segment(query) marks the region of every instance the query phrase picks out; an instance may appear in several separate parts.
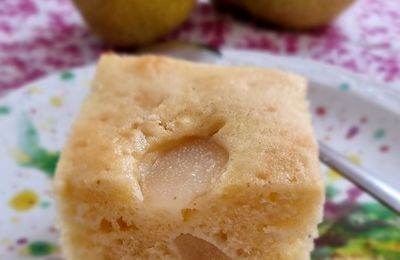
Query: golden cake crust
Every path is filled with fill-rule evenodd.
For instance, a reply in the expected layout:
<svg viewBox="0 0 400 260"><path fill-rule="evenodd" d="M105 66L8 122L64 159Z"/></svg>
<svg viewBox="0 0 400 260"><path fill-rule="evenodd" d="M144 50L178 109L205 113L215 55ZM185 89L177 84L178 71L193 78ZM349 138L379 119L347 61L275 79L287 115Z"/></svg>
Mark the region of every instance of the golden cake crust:
<svg viewBox="0 0 400 260"><path fill-rule="evenodd" d="M156 56L124 57L108 54L101 57L90 95L85 102L62 154L55 177L55 186L65 254L72 259L129 259L133 257L155 259L176 258L175 254L164 240L157 241L145 234L152 230L167 241L172 233L190 233L211 242L232 258L281 259L307 259L321 214L323 199L323 184L319 166L317 146L312 129L306 99L306 81L298 76L274 70L245 67L223 67L192 63ZM189 138L208 138L225 149L229 155L225 170L209 191L194 203L175 213L158 212L149 217L143 202L141 166L148 155L175 145ZM228 223L224 219L240 219L243 225ZM216 236L221 231L228 237L226 241L218 240Z"/></svg>

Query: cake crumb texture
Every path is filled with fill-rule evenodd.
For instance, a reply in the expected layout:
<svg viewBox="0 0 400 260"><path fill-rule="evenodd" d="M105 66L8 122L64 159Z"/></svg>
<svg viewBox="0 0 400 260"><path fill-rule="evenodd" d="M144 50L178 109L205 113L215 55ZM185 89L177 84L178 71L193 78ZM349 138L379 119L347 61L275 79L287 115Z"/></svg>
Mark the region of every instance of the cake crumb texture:
<svg viewBox="0 0 400 260"><path fill-rule="evenodd" d="M63 250L67 259L185 259L309 259L314 239L317 235L317 225L321 220L324 197L323 182L319 166L317 145L311 125L306 98L306 81L299 76L274 70L249 67L226 67L193 63L157 56L128 57L106 54L100 59L91 92L84 104L62 153L55 177L55 189Z"/></svg>

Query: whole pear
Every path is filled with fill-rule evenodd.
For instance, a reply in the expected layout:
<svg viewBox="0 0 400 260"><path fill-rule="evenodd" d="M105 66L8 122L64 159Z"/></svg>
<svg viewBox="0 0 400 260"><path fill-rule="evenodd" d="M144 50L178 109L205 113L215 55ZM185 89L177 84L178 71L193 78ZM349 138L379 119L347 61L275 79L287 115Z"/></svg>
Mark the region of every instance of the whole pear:
<svg viewBox="0 0 400 260"><path fill-rule="evenodd" d="M301 30L314 28L323 26L327 24L331 21L355 0L213 0L216 5L221 8L232 8L241 10L246 12L258 19L268 23L276 25L283 28Z"/></svg>
<svg viewBox="0 0 400 260"><path fill-rule="evenodd" d="M93 32L99 36L105 43L118 47L130 47L141 46L152 42L168 34L180 25L189 15L197 0L74 0L75 4L86 22Z"/></svg>

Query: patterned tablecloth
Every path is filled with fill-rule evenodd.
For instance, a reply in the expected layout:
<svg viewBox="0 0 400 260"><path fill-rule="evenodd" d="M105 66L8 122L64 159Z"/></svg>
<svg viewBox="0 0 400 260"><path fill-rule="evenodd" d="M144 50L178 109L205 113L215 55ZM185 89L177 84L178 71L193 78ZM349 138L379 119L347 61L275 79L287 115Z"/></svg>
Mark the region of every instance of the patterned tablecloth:
<svg viewBox="0 0 400 260"><path fill-rule="evenodd" d="M188 21L179 29L166 38L200 43L217 47L227 47L262 50L270 53L314 59L337 65L362 74L372 80L384 82L400 92L400 0L359 0L349 10L328 27L310 32L300 33L277 31L249 22L239 21L225 14L219 14L207 3L198 4ZM30 81L57 71L63 71L58 78L66 84L75 77L67 69L95 62L101 52L109 49L88 31L70 1L66 0L0 0L0 96ZM334 186L328 183L324 222L320 226L321 237L316 241L317 247L313 254L313 259L324 259L335 254L335 250L345 256L360 255L375 256L380 259L400 259L400 228L399 216L377 203L359 204L353 203L363 194L358 188L351 186L345 194L346 200L337 204L333 199L338 193ZM8 252L13 252L21 247L32 256L55 257L45 259L58 259L58 245L42 241L29 241L26 236L15 240L1 238L0 246L7 247ZM49 169L44 169L45 173L53 174L58 153L45 153L39 142L39 132L29 120L25 120L23 133L29 133L33 140L20 142L30 144L26 151L41 151L40 156L47 156L46 162L52 162ZM24 191L15 195L9 202L10 207L24 210L40 203L35 194ZM376 140L382 140L386 132L379 128L373 135ZM347 134L347 140L358 133L358 128L352 126ZM11 116L9 107L0 107L0 114ZM324 107L318 107L315 111L318 116L323 116L326 112ZM61 101L52 97L50 105L59 106ZM339 175L329 169L328 176L337 179ZM386 145L382 145L380 151L385 154L390 148ZM56 238L56 230L52 225L48 230ZM349 88L349 84L341 84L340 88L345 91ZM359 124L366 124L367 118L362 116ZM44 201L39 207L49 208L49 204ZM351 160L359 164L359 158L352 156ZM31 88L26 91L34 94L37 89ZM35 114L37 110L31 109L30 113ZM334 129L328 127L327 131ZM39 160L44 159L33 156Z"/></svg>
<svg viewBox="0 0 400 260"><path fill-rule="evenodd" d="M307 33L293 33L276 31L247 22L240 22L227 15L218 14L209 4L201 4L196 8L188 21L171 38L186 40L218 46L225 46L249 49L260 49L273 53L310 58L338 65L363 74L378 81L392 82L400 90L400 0L358 0L354 6L327 28ZM84 25L70 1L66 0L1 0L0 10L0 93L20 86L27 82L59 70L92 63L105 48L96 37L92 35Z"/></svg>

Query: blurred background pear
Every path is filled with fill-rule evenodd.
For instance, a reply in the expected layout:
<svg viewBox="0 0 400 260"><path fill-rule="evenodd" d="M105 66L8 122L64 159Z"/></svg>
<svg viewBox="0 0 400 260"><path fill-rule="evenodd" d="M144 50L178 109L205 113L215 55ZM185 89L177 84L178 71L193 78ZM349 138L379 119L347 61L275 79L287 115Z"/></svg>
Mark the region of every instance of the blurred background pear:
<svg viewBox="0 0 400 260"><path fill-rule="evenodd" d="M99 36L105 43L117 47L135 47L144 45L155 41L171 32L184 22L189 15L196 1L194 0L74 0L75 3L84 19L93 32Z"/></svg>
<svg viewBox="0 0 400 260"><path fill-rule="evenodd" d="M246 12L257 19L277 26L282 28L300 30L310 29L320 27L326 25L331 21L352 3L356 0L213 0L217 7L222 8L235 9Z"/></svg>

